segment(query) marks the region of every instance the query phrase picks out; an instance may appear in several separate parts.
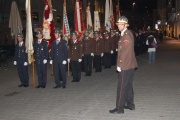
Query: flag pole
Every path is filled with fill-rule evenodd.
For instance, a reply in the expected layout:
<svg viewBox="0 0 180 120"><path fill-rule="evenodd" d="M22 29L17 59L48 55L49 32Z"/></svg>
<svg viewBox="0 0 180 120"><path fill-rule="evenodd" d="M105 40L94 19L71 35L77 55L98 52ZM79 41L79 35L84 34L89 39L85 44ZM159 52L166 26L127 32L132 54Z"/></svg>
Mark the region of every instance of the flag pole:
<svg viewBox="0 0 180 120"><path fill-rule="evenodd" d="M34 60L34 55L30 56L32 57L32 85L34 89L36 86L35 73Z"/></svg>

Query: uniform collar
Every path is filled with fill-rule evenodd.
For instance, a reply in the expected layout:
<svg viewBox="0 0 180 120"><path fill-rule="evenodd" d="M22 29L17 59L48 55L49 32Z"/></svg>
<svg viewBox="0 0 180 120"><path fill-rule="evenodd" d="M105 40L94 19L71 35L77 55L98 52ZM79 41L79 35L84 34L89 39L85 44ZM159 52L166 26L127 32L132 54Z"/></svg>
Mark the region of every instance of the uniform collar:
<svg viewBox="0 0 180 120"><path fill-rule="evenodd" d="M121 31L121 36L123 36L125 31L128 29L126 28Z"/></svg>

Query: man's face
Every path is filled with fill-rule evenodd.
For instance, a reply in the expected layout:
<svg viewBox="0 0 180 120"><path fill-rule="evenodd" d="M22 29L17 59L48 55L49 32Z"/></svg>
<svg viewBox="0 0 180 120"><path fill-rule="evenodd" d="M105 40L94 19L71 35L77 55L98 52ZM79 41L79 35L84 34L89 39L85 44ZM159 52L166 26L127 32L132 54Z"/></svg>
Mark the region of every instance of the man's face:
<svg viewBox="0 0 180 120"><path fill-rule="evenodd" d="M22 42L23 40L23 38L19 36L18 37L18 42Z"/></svg>
<svg viewBox="0 0 180 120"><path fill-rule="evenodd" d="M36 35L38 39L42 39L42 34L38 34Z"/></svg>
<svg viewBox="0 0 180 120"><path fill-rule="evenodd" d="M88 37L89 35L89 33L85 33L85 36Z"/></svg>
<svg viewBox="0 0 180 120"><path fill-rule="evenodd" d="M72 40L76 40L77 38L77 36L76 35L72 35Z"/></svg>
<svg viewBox="0 0 180 120"><path fill-rule="evenodd" d="M96 34L94 35L96 39L97 38L99 37L99 34Z"/></svg>
<svg viewBox="0 0 180 120"><path fill-rule="evenodd" d="M55 37L57 40L60 36L60 34L59 33L55 33Z"/></svg>
<svg viewBox="0 0 180 120"><path fill-rule="evenodd" d="M119 31L121 31L125 28L125 24L123 23L119 23L118 26Z"/></svg>

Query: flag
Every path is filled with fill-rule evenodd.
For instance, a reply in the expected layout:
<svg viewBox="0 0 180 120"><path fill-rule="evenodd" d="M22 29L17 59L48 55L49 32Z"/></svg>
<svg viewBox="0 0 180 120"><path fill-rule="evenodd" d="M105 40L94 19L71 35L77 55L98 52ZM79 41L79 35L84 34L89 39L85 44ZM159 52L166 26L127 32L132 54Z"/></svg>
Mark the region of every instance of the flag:
<svg viewBox="0 0 180 120"><path fill-rule="evenodd" d="M21 19L19 13L19 11L17 5L15 1L13 1L11 5L11 9L9 23L9 28L11 28L11 35L12 37L15 36L15 45L17 42L17 35L18 33L22 33L23 28L22 25Z"/></svg>
<svg viewBox="0 0 180 120"><path fill-rule="evenodd" d="M79 35L78 40L80 40L83 34L83 32L85 29L84 20L83 22L82 15L82 4L78 1L80 0L76 0L75 7L74 16L74 20L75 30L78 34Z"/></svg>
<svg viewBox="0 0 180 120"><path fill-rule="evenodd" d="M119 5L119 1L117 6L116 4L116 20L117 22L120 17L120 12Z"/></svg>
<svg viewBox="0 0 180 120"><path fill-rule="evenodd" d="M64 0L64 5L63 18L63 35L67 38L69 35L70 37L70 32L68 20L67 16L66 7L66 0Z"/></svg>
<svg viewBox="0 0 180 120"><path fill-rule="evenodd" d="M105 28L109 33L111 28L110 17L110 11L109 4L109 0L106 0L105 9Z"/></svg>
<svg viewBox="0 0 180 120"><path fill-rule="evenodd" d="M87 29L92 28L92 21L90 7L90 3L89 3L86 9L86 25L87 23L86 27Z"/></svg>
<svg viewBox="0 0 180 120"><path fill-rule="evenodd" d="M34 52L33 45L33 38L32 27L31 12L31 5L30 0L26 0L26 44L25 42L26 47L26 51L28 54L28 63L31 64L33 60L32 56Z"/></svg>
<svg viewBox="0 0 180 120"><path fill-rule="evenodd" d="M44 39L46 39L48 42L48 47L51 48L52 41L55 40L55 34L54 36L55 30L53 17L52 4L52 0L44 0L45 6L44 11L43 26L42 31Z"/></svg>
<svg viewBox="0 0 180 120"><path fill-rule="evenodd" d="M113 9L113 5L112 0L110 0L110 18L111 28L114 29L114 18Z"/></svg>
<svg viewBox="0 0 180 120"><path fill-rule="evenodd" d="M98 11L94 11L94 31L100 31L100 21Z"/></svg>

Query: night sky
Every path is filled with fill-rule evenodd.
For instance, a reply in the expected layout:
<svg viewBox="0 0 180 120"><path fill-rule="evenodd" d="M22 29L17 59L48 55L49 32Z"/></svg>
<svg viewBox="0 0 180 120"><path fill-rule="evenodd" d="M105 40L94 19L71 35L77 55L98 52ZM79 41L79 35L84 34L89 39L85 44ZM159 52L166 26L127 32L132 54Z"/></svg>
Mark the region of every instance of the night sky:
<svg viewBox="0 0 180 120"><path fill-rule="evenodd" d="M133 9L132 5L134 1L136 4L135 5L135 9L139 12L147 12L147 11L151 13L152 13L154 8L155 10L157 6L157 0L120 0L120 6L122 11L125 10L131 10Z"/></svg>

